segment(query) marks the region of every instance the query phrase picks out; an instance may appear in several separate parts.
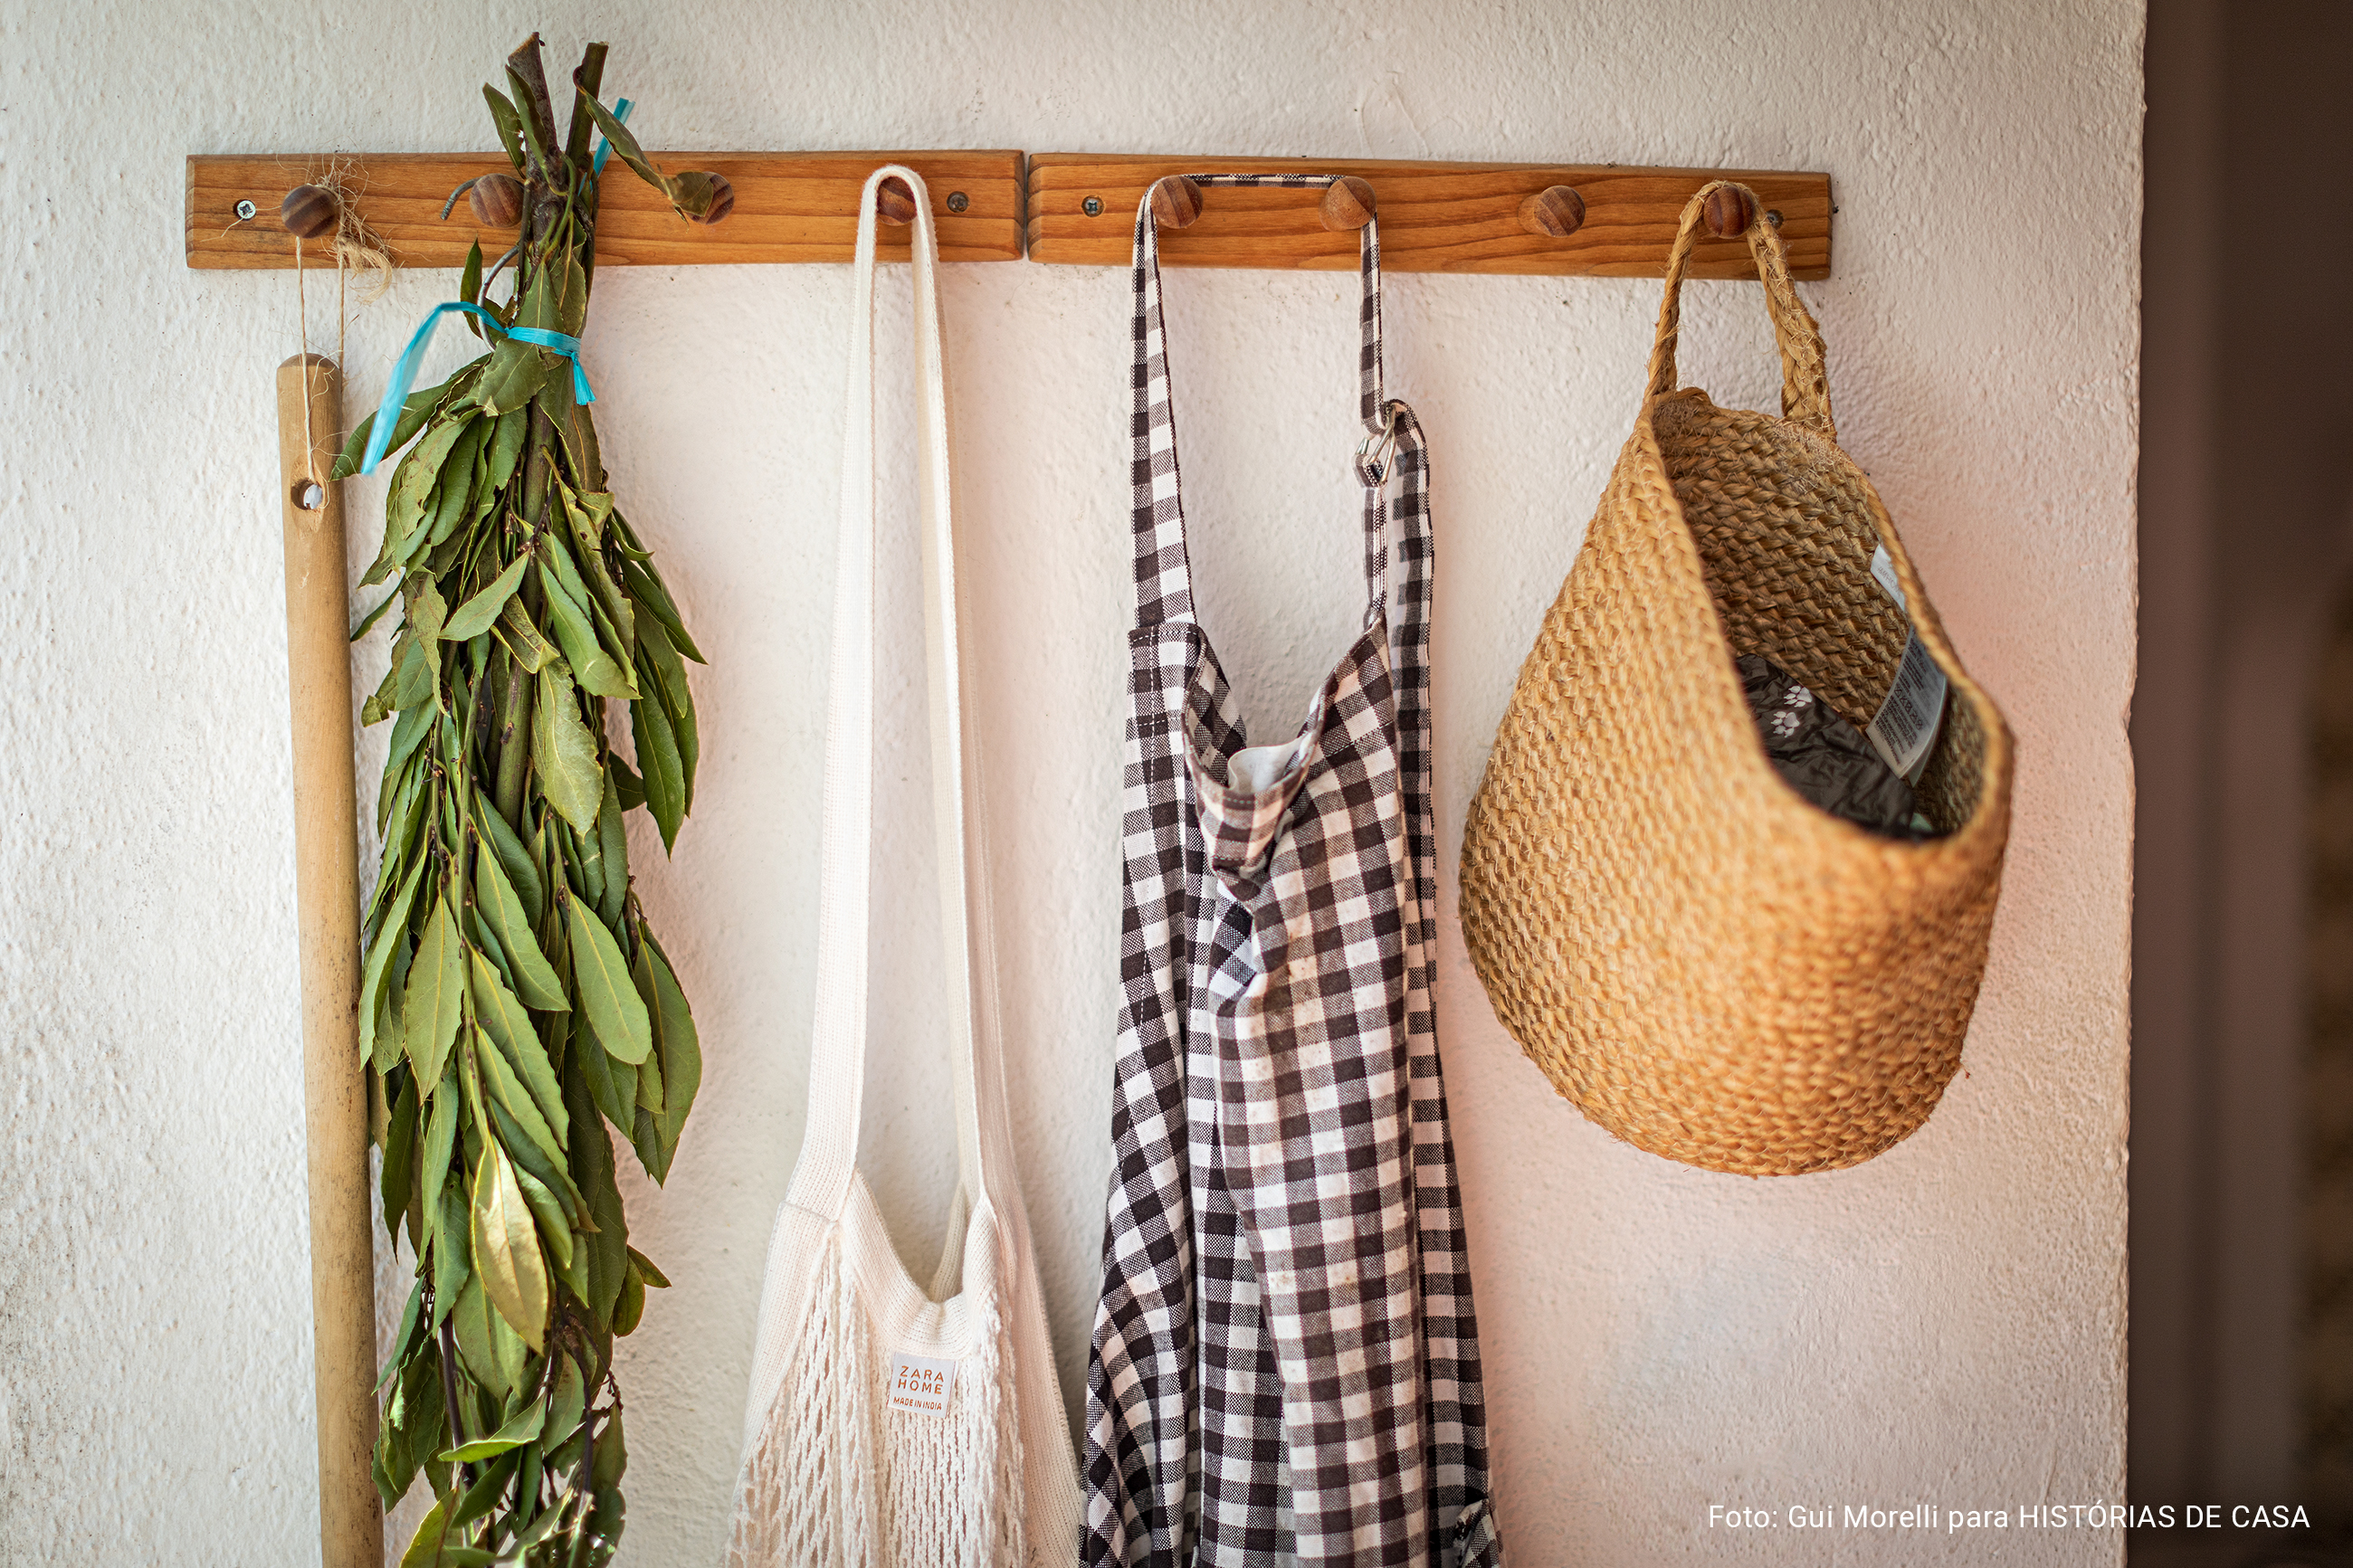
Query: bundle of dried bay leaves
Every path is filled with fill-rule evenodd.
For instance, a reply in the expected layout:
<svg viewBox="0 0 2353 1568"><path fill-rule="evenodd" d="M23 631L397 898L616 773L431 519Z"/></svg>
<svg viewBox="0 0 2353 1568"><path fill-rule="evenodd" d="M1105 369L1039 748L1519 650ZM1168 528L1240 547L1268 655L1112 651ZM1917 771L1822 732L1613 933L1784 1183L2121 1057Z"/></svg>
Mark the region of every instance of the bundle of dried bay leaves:
<svg viewBox="0 0 2353 1568"><path fill-rule="evenodd" d="M621 1535L626 1452L611 1348L636 1326L659 1270L628 1246L607 1121L657 1182L666 1177L702 1074L696 1030L685 995L632 890L623 814L642 805L670 847L692 803L699 741L685 660L702 661L651 558L608 492L575 352L593 281L598 195L590 145L595 131L691 219L723 211L732 195L713 174L662 175L597 100L607 46L587 47L560 145L535 34L508 59L505 91L484 89L512 171L477 181L476 213L521 223L518 245L490 271L511 279L511 298L490 302L478 245L460 286L491 351L406 403L382 450L409 447L390 479L382 554L366 581L397 584L359 631L396 603L403 615L389 675L364 708L365 723L395 718L378 813L383 864L364 921L361 1026L379 1117L385 1222L414 1249L417 1277L385 1377L376 1481L388 1508L424 1473L437 1499L403 1563L601 1564ZM613 700L628 704L638 768L607 748L606 711ZM335 477L358 468L375 420L354 431Z"/></svg>

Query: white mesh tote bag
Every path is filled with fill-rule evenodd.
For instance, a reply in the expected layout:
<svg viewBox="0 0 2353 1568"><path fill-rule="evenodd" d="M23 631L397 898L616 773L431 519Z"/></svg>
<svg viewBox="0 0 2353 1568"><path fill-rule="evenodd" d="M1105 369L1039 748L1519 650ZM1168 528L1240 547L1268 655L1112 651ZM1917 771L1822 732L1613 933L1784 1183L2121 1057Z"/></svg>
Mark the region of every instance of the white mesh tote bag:
<svg viewBox="0 0 2353 1568"><path fill-rule="evenodd" d="M806 1138L772 1234L729 1556L735 1568L1008 1568L1072 1562L1080 1539L1077 1476L1014 1165L999 1049L977 787L961 703L955 563L934 233L924 184L905 167L884 166L868 180L861 206L823 808L818 969ZM856 1163L867 1016L874 616L873 297L877 186L894 174L915 195L913 254L933 762L944 943L953 995L955 1083L960 1181L939 1272L927 1291L903 1270Z"/></svg>

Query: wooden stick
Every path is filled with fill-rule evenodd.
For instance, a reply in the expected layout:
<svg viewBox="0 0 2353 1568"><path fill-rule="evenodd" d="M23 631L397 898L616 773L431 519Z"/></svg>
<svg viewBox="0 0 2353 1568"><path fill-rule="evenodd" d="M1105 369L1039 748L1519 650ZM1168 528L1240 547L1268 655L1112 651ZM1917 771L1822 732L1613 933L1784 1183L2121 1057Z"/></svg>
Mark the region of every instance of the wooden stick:
<svg viewBox="0 0 2353 1568"><path fill-rule="evenodd" d="M299 354L280 366L278 379L302 1010L322 1568L381 1568L384 1522L371 1472L377 1422L373 1394L375 1340L365 1079L358 1045L360 954L355 778L351 731L347 573L340 486L324 482L339 448L341 387L337 367L322 355Z"/></svg>

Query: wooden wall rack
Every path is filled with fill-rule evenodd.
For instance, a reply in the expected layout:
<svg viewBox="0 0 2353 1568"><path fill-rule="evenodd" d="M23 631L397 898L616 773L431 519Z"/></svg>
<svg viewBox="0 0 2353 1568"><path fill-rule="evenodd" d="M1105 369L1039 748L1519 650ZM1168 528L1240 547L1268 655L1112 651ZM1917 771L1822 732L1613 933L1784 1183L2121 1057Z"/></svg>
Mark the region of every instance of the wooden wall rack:
<svg viewBox="0 0 2353 1568"><path fill-rule="evenodd" d="M599 265L764 264L848 261L854 252L857 195L868 173L885 161L914 167L932 190L943 260L1128 265L1134 212L1145 193L1163 176L1209 172L1337 173L1363 182L1377 203L1384 268L1393 271L1660 277L1683 205L1707 180L1731 177L1750 185L1778 226L1796 279L1830 276L1832 212L1829 175L1819 173L1322 159L1036 154L1002 150L795 153L651 153L664 169L710 168L733 183L736 205L723 222L709 226L681 221L654 191L617 164L607 169L597 242ZM286 191L341 167L359 214L403 266L457 268L479 235L487 258L505 248L510 231L480 230L462 200L444 222L440 206L457 184L507 164L499 154L190 156L187 163L185 247L191 268L291 268L296 246L276 216ZM1167 266L1343 270L1356 265L1356 235L1324 226L1317 189L1210 187L1192 222L1162 229L1161 258ZM1725 279L1754 274L1746 242L1702 235L1690 275ZM884 258L906 255L906 231L886 224L879 235ZM332 267L323 245L305 251L307 266Z"/></svg>
<svg viewBox="0 0 2353 1568"><path fill-rule="evenodd" d="M707 226L681 220L659 194L616 160L602 177L596 261L604 266L847 262L854 254L859 194L867 176L881 163L902 163L923 176L933 195L941 257L950 261L1011 261L1022 256L1024 184L1018 150L808 153L649 153L664 170L707 169L725 175L733 186L735 205L723 222ZM438 216L451 190L469 179L510 166L501 153L189 157L186 164L186 262L192 268L291 268L296 245L279 222L279 205L288 191L340 168L358 215L385 241L396 265L458 268L479 235L488 262L509 246L513 231L481 229L461 198L445 223ZM904 258L908 231L886 225L878 233L880 255ZM333 267L325 246L311 246L303 258L309 267ZM254 216L239 218L240 201L253 203Z"/></svg>
<svg viewBox="0 0 2353 1568"><path fill-rule="evenodd" d="M1377 197L1382 267L1393 271L1660 277L1685 202L1708 180L1732 178L1753 187L1768 214L1777 213L1793 278L1829 277L1832 207L1827 174L1634 167L1201 156L1184 157L1039 153L1029 159L1028 255L1037 262L1126 266L1130 260L1134 215L1146 190L1164 176L1205 173L1326 173L1360 177ZM1312 188L1208 188L1198 219L1180 229L1163 226L1159 252L1164 266L1350 269L1357 264L1358 242L1354 232L1329 230L1318 219L1322 192ZM1529 198L1565 185L1582 197L1583 222L1564 237L1540 232L1521 216ZM1693 256L1690 276L1754 277L1747 244L1703 236Z"/></svg>

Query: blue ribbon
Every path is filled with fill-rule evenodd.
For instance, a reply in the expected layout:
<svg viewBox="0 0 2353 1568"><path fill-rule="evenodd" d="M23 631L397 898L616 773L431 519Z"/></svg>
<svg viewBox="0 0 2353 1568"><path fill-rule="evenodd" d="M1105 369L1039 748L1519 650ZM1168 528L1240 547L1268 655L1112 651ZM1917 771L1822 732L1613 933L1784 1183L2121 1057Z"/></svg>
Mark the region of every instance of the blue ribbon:
<svg viewBox="0 0 2353 1568"><path fill-rule="evenodd" d="M592 164L592 176L600 176L612 150L610 143L600 136ZM614 111L614 119L626 125L633 107L633 101L626 98L617 100Z"/></svg>
<svg viewBox="0 0 2353 1568"><path fill-rule="evenodd" d="M394 368L375 419L360 473L372 475L385 456L426 349L442 317L454 310L474 316L490 329L507 337L554 352L572 362L575 404L594 403L594 395L578 358L581 342L576 337L541 328L502 326L489 310L464 301L448 301L434 308L423 321Z"/></svg>

